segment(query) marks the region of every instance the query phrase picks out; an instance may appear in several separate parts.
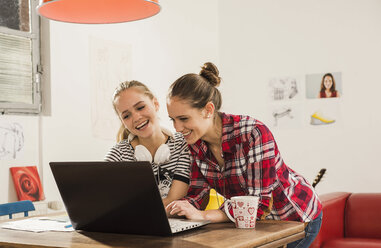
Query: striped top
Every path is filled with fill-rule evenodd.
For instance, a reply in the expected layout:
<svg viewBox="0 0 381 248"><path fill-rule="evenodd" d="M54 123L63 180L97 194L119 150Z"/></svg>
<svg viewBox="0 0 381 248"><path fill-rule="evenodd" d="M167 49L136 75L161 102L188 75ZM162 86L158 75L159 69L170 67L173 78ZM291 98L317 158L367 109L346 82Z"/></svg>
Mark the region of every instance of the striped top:
<svg viewBox="0 0 381 248"><path fill-rule="evenodd" d="M221 151L225 166L221 169L205 141L199 139L195 144L190 145L191 157L191 181L188 194L185 198L196 207L200 208L204 196L208 194L210 188L214 188L221 194L228 198L245 195L258 195L260 199L257 217L260 218L269 207L271 196L273 200L273 205L270 213L266 219L289 220L308 222L314 219L320 214L322 206L312 186L299 174L286 165L283 160L271 132L263 123L248 116L231 115L220 112L222 123L222 135L221 139L222 145Z"/></svg>
<svg viewBox="0 0 381 248"><path fill-rule="evenodd" d="M189 185L190 171L190 163L189 150L188 146L181 133L175 133L170 135L166 143L170 150L170 157L168 161L162 164L158 164L151 162L152 167L154 174L157 179L158 185L162 198L167 196L173 180L178 180L183 182ZM128 140L123 140L115 145L108 153L105 158L106 161L116 162L123 161L137 161L134 155L135 151L133 147Z"/></svg>

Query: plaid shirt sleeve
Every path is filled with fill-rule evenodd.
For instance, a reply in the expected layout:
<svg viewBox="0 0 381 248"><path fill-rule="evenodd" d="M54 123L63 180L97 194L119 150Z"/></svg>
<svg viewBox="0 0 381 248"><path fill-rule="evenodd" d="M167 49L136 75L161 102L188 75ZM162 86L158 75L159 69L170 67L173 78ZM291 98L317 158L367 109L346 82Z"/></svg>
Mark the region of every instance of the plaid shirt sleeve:
<svg viewBox="0 0 381 248"><path fill-rule="evenodd" d="M247 174L247 183L249 195L258 195L260 198L257 216L259 218L263 215L264 211L269 207L273 186L276 180L276 167L279 162L279 154L273 137L269 129L265 125L257 124L253 129L248 138L250 143L247 147L247 157L248 161Z"/></svg>
<svg viewBox="0 0 381 248"><path fill-rule="evenodd" d="M189 187L187 195L184 199L187 200L198 209L200 209L203 201L204 197L208 195L210 190L210 187L204 176L201 172L196 162L191 155L191 178Z"/></svg>

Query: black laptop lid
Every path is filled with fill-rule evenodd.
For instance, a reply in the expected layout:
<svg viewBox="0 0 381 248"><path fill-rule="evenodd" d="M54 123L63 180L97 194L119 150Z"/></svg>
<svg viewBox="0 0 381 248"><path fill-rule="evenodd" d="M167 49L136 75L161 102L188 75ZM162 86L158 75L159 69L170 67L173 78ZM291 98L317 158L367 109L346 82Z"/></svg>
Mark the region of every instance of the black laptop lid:
<svg viewBox="0 0 381 248"><path fill-rule="evenodd" d="M80 230L99 232L122 233L154 235L167 235L171 234L170 228L162 201L151 166L150 162L51 162L50 166L63 201L74 228Z"/></svg>

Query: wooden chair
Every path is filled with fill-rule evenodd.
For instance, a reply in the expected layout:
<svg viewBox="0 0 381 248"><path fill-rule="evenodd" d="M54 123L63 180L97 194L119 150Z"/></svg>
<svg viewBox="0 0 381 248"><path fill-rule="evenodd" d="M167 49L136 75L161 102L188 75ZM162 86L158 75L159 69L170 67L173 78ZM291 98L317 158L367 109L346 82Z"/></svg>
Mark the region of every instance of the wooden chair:
<svg viewBox="0 0 381 248"><path fill-rule="evenodd" d="M30 200L24 200L26 201L22 201L14 202L10 203L0 204L0 216L9 215L9 219L12 219L12 215L18 213L24 212L24 217L28 216L28 212L30 211L34 211L36 209L35 208L33 204Z"/></svg>

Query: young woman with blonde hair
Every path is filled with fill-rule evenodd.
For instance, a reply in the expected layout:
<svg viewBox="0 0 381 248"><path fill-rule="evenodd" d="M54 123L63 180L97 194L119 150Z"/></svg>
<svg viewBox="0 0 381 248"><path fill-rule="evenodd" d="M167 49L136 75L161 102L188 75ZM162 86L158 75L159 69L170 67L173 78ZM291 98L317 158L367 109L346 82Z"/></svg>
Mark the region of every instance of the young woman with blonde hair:
<svg viewBox="0 0 381 248"><path fill-rule="evenodd" d="M179 199L185 196L187 192L189 183L189 169L190 165L189 150L185 141L181 133L174 133L160 126L158 114L159 104L157 100L147 86L140 82L136 81L127 81L121 83L114 92L113 99L113 104L115 111L122 123L117 138L118 143L112 148L106 156L105 160L110 161L147 161L151 162L153 171L156 178L163 201L165 206L174 200Z"/></svg>

